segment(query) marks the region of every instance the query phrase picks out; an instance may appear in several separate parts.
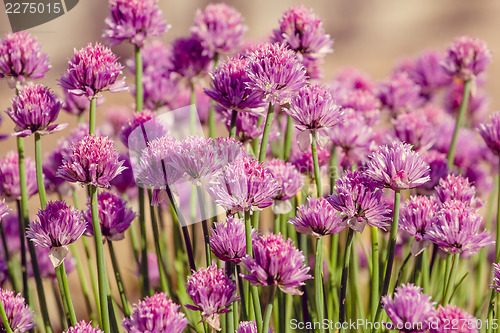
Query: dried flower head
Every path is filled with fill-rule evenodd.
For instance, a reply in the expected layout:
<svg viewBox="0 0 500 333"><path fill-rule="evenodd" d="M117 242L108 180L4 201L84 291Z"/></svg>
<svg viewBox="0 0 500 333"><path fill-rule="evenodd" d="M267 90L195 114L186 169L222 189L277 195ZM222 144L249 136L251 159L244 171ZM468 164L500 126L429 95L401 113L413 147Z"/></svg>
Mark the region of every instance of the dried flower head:
<svg viewBox="0 0 500 333"><path fill-rule="evenodd" d="M25 303L25 299L19 294L15 295L13 291L0 288L0 302L2 302L4 307L7 320L13 332L20 333L27 332L36 326L35 319L35 313L29 309L28 305ZM0 322L0 328L2 331L6 331L6 328L4 327L2 322Z"/></svg>
<svg viewBox="0 0 500 333"><path fill-rule="evenodd" d="M447 55L442 64L445 71L450 75L466 80L470 80L479 74L485 71L491 59L491 53L485 42L478 39L467 36L462 36L455 39L449 47L447 51Z"/></svg>

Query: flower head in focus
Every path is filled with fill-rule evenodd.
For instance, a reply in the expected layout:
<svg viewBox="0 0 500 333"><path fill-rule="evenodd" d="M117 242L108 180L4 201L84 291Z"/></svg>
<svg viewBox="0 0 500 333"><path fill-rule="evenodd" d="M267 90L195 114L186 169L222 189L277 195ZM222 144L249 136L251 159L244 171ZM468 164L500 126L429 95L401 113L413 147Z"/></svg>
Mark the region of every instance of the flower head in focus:
<svg viewBox="0 0 500 333"><path fill-rule="evenodd" d="M478 320L473 316L469 314L465 311L453 305L448 304L447 306L438 305L436 316L434 320L434 324L430 327L429 332L432 333L449 333L450 331L454 333L478 333ZM453 328L448 328L446 323L461 323L457 325L453 325Z"/></svg>
<svg viewBox="0 0 500 333"><path fill-rule="evenodd" d="M491 59L492 55L485 42L478 39L467 36L462 36L455 39L449 47L447 51L447 55L441 64L444 69L449 75L457 77L467 81L472 79L481 73L485 71Z"/></svg>
<svg viewBox="0 0 500 333"><path fill-rule="evenodd" d="M0 303L1 301L5 310L6 317L13 332L19 333L23 333L27 332L36 326L35 319L35 313L29 309L28 305L25 303L25 299L19 294L15 295L13 291L0 288ZM0 329L3 331L7 331L1 322L0 321Z"/></svg>
<svg viewBox="0 0 500 333"><path fill-rule="evenodd" d="M211 228L210 245L212 251L217 258L223 261L239 263L246 254L245 231L245 225L242 219L232 216L228 216L225 222L215 222L213 228ZM257 231L253 228L252 233L253 238L256 238Z"/></svg>
<svg viewBox="0 0 500 333"><path fill-rule="evenodd" d="M288 222L294 226L297 232L314 236L319 238L326 235L340 233L345 227L336 210L328 202L325 198L321 198L307 197L307 205L302 205L297 208L297 215L295 218L291 218Z"/></svg>

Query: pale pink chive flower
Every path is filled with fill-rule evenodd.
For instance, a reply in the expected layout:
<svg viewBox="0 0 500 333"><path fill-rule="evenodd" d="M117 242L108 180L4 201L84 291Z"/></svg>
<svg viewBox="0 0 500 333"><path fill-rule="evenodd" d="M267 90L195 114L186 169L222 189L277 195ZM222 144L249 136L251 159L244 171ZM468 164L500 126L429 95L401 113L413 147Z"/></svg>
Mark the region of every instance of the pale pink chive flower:
<svg viewBox="0 0 500 333"><path fill-rule="evenodd" d="M25 137L35 133L42 135L53 133L61 130L68 126L68 124L51 124L56 120L61 108L61 103L58 98L49 88L39 84L31 84L24 87L19 94L12 99L12 108L8 108L6 112L16 125L15 128L14 136Z"/></svg>
<svg viewBox="0 0 500 333"><path fill-rule="evenodd" d="M251 89L257 91L263 100L268 103L282 105L289 103L293 95L301 88L307 84L306 70L297 57L295 53L287 48L284 44L276 43L272 44L265 44L258 47L249 55L248 64L248 75L250 79L248 86Z"/></svg>
<svg viewBox="0 0 500 333"><path fill-rule="evenodd" d="M244 220L233 216L228 216L225 222L214 222L214 228L211 227L210 246L212 251L217 258L223 261L239 263L246 254L245 231L245 225ZM252 228L252 236L255 240L257 236L257 231Z"/></svg>
<svg viewBox="0 0 500 333"><path fill-rule="evenodd" d="M241 321L238 326L238 328L236 331L236 333L257 333L257 326L255 321ZM270 327L268 333L272 333L275 331L271 328Z"/></svg>
<svg viewBox="0 0 500 333"><path fill-rule="evenodd" d="M324 147L328 138L324 130L335 126L339 124L343 121L343 112L338 104L336 104L332 96L326 86L314 84L306 86L300 89L297 94L291 98L290 107L283 110L297 122L296 127L300 132L297 137L299 146L302 150L306 150L311 145L312 135L312 131L317 133L316 137L320 146Z"/></svg>
<svg viewBox="0 0 500 333"><path fill-rule="evenodd" d="M496 112L490 116L489 122L485 122L479 125L478 130L491 152L497 156L500 156L500 112Z"/></svg>
<svg viewBox="0 0 500 333"><path fill-rule="evenodd" d="M126 331L130 333L157 332L162 332L181 333L187 325L189 323L182 312L179 312L180 306L172 301L168 296L167 293L157 293L152 296L146 297L135 304L134 304L131 316L128 318L123 319L122 324Z"/></svg>
<svg viewBox="0 0 500 333"><path fill-rule="evenodd" d="M260 108L264 106L260 93L256 90L249 87L250 80L247 69L248 59L238 55L228 59L222 63L210 73L211 81L209 89L205 89L205 93L216 102L226 109L231 111L252 112L258 112L254 109Z"/></svg>
<svg viewBox="0 0 500 333"><path fill-rule="evenodd" d="M371 155L367 165L366 174L380 187L390 188L394 190L398 190L411 189L419 186L430 180L429 173L429 166L418 153L412 150L412 146L408 144L396 142L392 142L392 144L379 147L378 151Z"/></svg>
<svg viewBox="0 0 500 333"><path fill-rule="evenodd" d="M62 88L75 95L84 95L91 99L99 97L100 92L108 90L111 92L117 92L129 90L125 82L125 78L118 80L118 76L122 74L123 67L118 61L118 57L108 48L99 43L93 45L90 43L85 47L74 51L73 55L68 62L68 68L59 80L59 84Z"/></svg>
<svg viewBox="0 0 500 333"><path fill-rule="evenodd" d="M481 248L495 244L487 231L480 231L482 223L482 219L475 209L463 202L456 200L444 202L441 208L435 215L430 227L426 233L425 239L429 240L438 246L445 252L455 254L470 255L475 253Z"/></svg>
<svg viewBox="0 0 500 333"><path fill-rule="evenodd" d="M9 151L5 157L0 160L0 195L8 201L21 200L21 193L19 173L19 162L18 153L14 151ZM28 197L30 197L38 192L36 177L36 168L35 161L29 157L25 157L26 176L27 184L27 191Z"/></svg>
<svg viewBox="0 0 500 333"><path fill-rule="evenodd" d="M453 200L457 200L462 202L466 205L470 206L473 208L480 208L483 204L480 198L476 197L476 188L470 183L468 179L460 175L455 175L449 174L447 177L440 180L438 186L435 187L436 197L438 204L442 205Z"/></svg>
<svg viewBox="0 0 500 333"><path fill-rule="evenodd" d="M302 187L305 181L305 177L298 171L292 163L283 161L283 160L276 158L265 163L266 166L281 187L281 189L275 199L276 199L274 209L275 214L284 214L289 212L293 207L288 199L295 197Z"/></svg>
<svg viewBox="0 0 500 333"><path fill-rule="evenodd" d="M437 205L435 198L426 196L411 196L405 203L401 209L400 214L399 225L400 229L406 231L411 236L415 237L413 243L412 241L411 250L412 254L416 256L430 244L430 241L425 239L426 233L434 220L434 216L440 207Z"/></svg>
<svg viewBox="0 0 500 333"><path fill-rule="evenodd" d="M297 209L297 214L295 218L291 218L288 222L294 226L297 232L313 236L319 238L331 234L338 234L345 228L345 224L343 224L341 219L338 215L338 213L328 202L325 198L321 198L307 197L307 205L300 205Z"/></svg>
<svg viewBox="0 0 500 333"><path fill-rule="evenodd" d="M45 74L51 67L49 63L47 54L41 51L41 44L32 35L25 31L21 31L13 33L7 33L4 38L0 40L0 78L6 77L23 84L27 80L31 80L43 78Z"/></svg>
<svg viewBox="0 0 500 333"><path fill-rule="evenodd" d="M389 111L391 115L395 116L395 115L409 111L422 106L424 100L421 96L421 87L417 84L405 72L396 73L387 80L380 82L377 88L377 96L382 104L383 107Z"/></svg>
<svg viewBox="0 0 500 333"><path fill-rule="evenodd" d="M397 115L396 119L392 119L392 123L394 127L394 133L396 138L405 143L412 144L415 151L421 151L428 150L434 142L437 134L432 124L425 116L425 115L418 111L409 111L409 112Z"/></svg>
<svg viewBox="0 0 500 333"><path fill-rule="evenodd" d="M390 219L390 210L383 198L383 191L372 184L371 179L359 170L345 172L336 182L335 192L330 196L326 200L339 212L342 219L342 224L358 232L362 232L366 224L383 229L388 226L388 222Z"/></svg>
<svg viewBox="0 0 500 333"><path fill-rule="evenodd" d="M431 297L423 293L421 288L410 283L397 287L393 297L386 295L382 297L382 303L384 308L392 323L386 323L389 329L394 329L400 332L411 333L416 333L425 332L430 328L431 324L436 318L435 302L431 302Z"/></svg>
<svg viewBox="0 0 500 333"><path fill-rule="evenodd" d="M87 223L82 220L82 214L77 210L70 207L63 201L49 201L44 210L40 209L37 214L37 219L31 222L26 233L28 238L37 246L50 249L49 256L54 266L57 267L63 262L69 251L67 245L72 244L81 237L87 227Z"/></svg>
<svg viewBox="0 0 500 333"><path fill-rule="evenodd" d="M63 333L103 333L105 332L96 327L92 326L93 325L82 320L83 321L79 322L73 326L68 328L67 330L63 331Z"/></svg>
<svg viewBox="0 0 500 333"><path fill-rule="evenodd" d="M294 247L291 238L285 241L282 235L270 234L259 238L253 241L253 248L254 258L248 255L242 259L242 266L248 273L240 275L249 281L251 285L260 286L275 285L279 287L282 292L293 295L301 295L302 293L298 288L306 284L304 281L313 278L307 273L311 269L305 265L305 258L302 252Z"/></svg>
<svg viewBox="0 0 500 333"><path fill-rule="evenodd" d="M190 30L192 36L200 40L204 48L204 53L213 58L215 54L227 54L231 53L241 45L243 40L243 35L248 28L242 23L243 19L241 13L234 8L223 3L211 3L206 6L204 11L198 9L195 14L194 23Z"/></svg>
<svg viewBox="0 0 500 333"><path fill-rule="evenodd" d="M106 39L111 46L117 45L124 41L128 41L133 44L142 47L147 37L159 37L170 28L163 19L162 13L158 6L158 0L109 0L109 14L105 21L106 27L103 33L102 37Z"/></svg>
<svg viewBox="0 0 500 333"><path fill-rule="evenodd" d="M234 161L224 168L223 172L212 179L207 188L208 192L214 201L225 209L230 214L234 214L240 211L253 211L262 209L272 205L274 199L279 192L281 188L269 170L252 157L244 157Z"/></svg>
<svg viewBox="0 0 500 333"><path fill-rule="evenodd" d="M124 170L123 161L118 161L118 153L114 147L114 143L106 137L94 135L88 135L72 145L72 150L70 154L64 157L63 163L58 170L57 175L70 182L77 182L81 184L88 184L93 186L106 188L110 186L110 181Z"/></svg>
<svg viewBox="0 0 500 333"><path fill-rule="evenodd" d="M29 309L28 305L25 303L25 299L19 294L15 295L13 291L0 288L0 300L3 304L5 311L6 316L10 326L13 332L19 333L23 333L28 331L37 325L36 324L34 319L35 317L35 313ZM0 329L5 332L6 330L2 323L0 323Z"/></svg>
<svg viewBox="0 0 500 333"><path fill-rule="evenodd" d="M124 234L136 216L133 210L127 206L127 202L118 196L109 192L104 191L98 194L98 198L99 218L102 232L102 236L111 241L117 241L122 239L126 236ZM87 203L88 209L83 214L83 218L87 223L87 228L84 235L93 236L94 234L92 226L92 216L90 202Z"/></svg>
<svg viewBox="0 0 500 333"><path fill-rule="evenodd" d="M469 314L465 311L453 305L448 304L444 308L442 305L438 305L437 314L434 320L434 324L430 326L429 333L478 333L478 328L481 322L473 316ZM458 323L456 324L450 324L451 323Z"/></svg>
<svg viewBox="0 0 500 333"><path fill-rule="evenodd" d="M225 165L242 158L250 156L244 149L242 144L238 141L233 138L220 137L215 139L214 146L215 151L218 157L222 160Z"/></svg>
<svg viewBox="0 0 500 333"><path fill-rule="evenodd" d="M443 68L450 76L454 76L466 80L470 80L479 74L485 71L491 59L492 55L485 42L478 39L467 36L462 36L455 39L449 47L447 51L447 55L442 64Z"/></svg>
<svg viewBox="0 0 500 333"><path fill-rule="evenodd" d="M172 53L170 59L172 66L172 71L181 77L191 81L196 77L204 75L209 70L209 66L211 62L211 58L207 55L205 55L205 50L200 41L193 37L188 37L186 38L178 38L173 41L172 46Z"/></svg>
<svg viewBox="0 0 500 333"><path fill-rule="evenodd" d="M195 305L184 305L191 310L201 311L202 321L206 321L212 327L217 330L221 330L220 323L220 319L219 314L225 313L229 310L228 306L239 298L235 294L236 288L236 284L225 274L224 269L217 269L217 265L212 265L207 268L201 267L189 277L186 286L186 290Z"/></svg>
<svg viewBox="0 0 500 333"><path fill-rule="evenodd" d="M494 289L498 292L500 292L500 264L494 263L493 266L493 271L492 284L490 284L490 288Z"/></svg>

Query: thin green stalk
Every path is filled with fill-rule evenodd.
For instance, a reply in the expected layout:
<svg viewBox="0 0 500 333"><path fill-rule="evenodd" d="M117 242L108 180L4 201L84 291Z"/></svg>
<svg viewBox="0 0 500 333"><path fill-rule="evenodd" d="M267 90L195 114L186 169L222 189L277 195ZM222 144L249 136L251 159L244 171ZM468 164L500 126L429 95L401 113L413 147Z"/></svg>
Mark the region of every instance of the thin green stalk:
<svg viewBox="0 0 500 333"><path fill-rule="evenodd" d="M87 237L82 237L82 242L84 246L85 256L87 262L87 266L91 280L91 282L94 298L96 304L97 316L100 321L101 315L101 310L99 300L99 295L98 284L96 280L96 276L91 258L89 245L87 239Z"/></svg>
<svg viewBox="0 0 500 333"><path fill-rule="evenodd" d="M67 309L67 304L63 305L63 301L58 287L53 283L51 283L52 291L56 305L61 326L64 330L68 328L69 318L67 318L66 313L64 309ZM56 270L56 278L58 274Z"/></svg>
<svg viewBox="0 0 500 333"><path fill-rule="evenodd" d="M409 260L412 256L412 253L409 251L402 264L399 271L395 284L394 288L395 288L400 285L400 283L402 279L404 271Z"/></svg>
<svg viewBox="0 0 500 333"><path fill-rule="evenodd" d="M233 138L235 138L236 137L237 125L238 111L234 110L232 110L231 114L231 118L229 136Z"/></svg>
<svg viewBox="0 0 500 333"><path fill-rule="evenodd" d="M108 241L108 247L110 254L111 259L113 268L115 275L116 282L120 297L122 305L123 313L125 317L129 317L131 313L130 308L129 302L128 302L126 294L125 289L121 276L119 268L117 259L115 253L113 243L112 241Z"/></svg>
<svg viewBox="0 0 500 333"><path fill-rule="evenodd" d="M316 243L315 269L315 275L314 279L315 283L315 300L318 320L321 324L325 318L324 305L323 277L323 237L318 237ZM320 331L321 333L325 332L323 325L320 325Z"/></svg>
<svg viewBox="0 0 500 333"><path fill-rule="evenodd" d="M350 280L350 289L353 294L353 298L354 302L352 302L353 307L356 311L356 312L353 309L353 313L358 313L356 318L365 318L365 315L363 306L363 302L358 286L359 286L358 273L358 267L359 265L357 252L356 247L352 247L352 252L350 257L351 263L349 278ZM364 333L364 327L362 324L361 328L361 332Z"/></svg>
<svg viewBox="0 0 500 333"><path fill-rule="evenodd" d="M233 332L235 331L234 320L235 313L234 308L234 304L237 302L233 302L230 306L230 310L226 313L226 332ZM226 273L227 277L233 280L234 280L234 267L232 263L230 262L226 262Z"/></svg>
<svg viewBox="0 0 500 333"><path fill-rule="evenodd" d="M4 253L4 259L6 260L7 264L8 274L8 278L14 291L18 291L17 278L16 280L14 269L12 265L12 263L10 259L10 252L7 246L7 244L5 232L4 227L2 221L0 221L0 235L2 242L2 246Z"/></svg>
<svg viewBox="0 0 500 333"><path fill-rule="evenodd" d="M334 193L336 177L337 175L338 163L336 151L336 146L332 145L329 163L329 170L330 190L330 194Z"/></svg>
<svg viewBox="0 0 500 333"><path fill-rule="evenodd" d="M293 118L289 115L287 117L287 125L285 134L285 138L283 150L283 158L286 162L290 158L291 150L292 149L294 124Z"/></svg>
<svg viewBox="0 0 500 333"><path fill-rule="evenodd" d="M95 133L96 123L96 114L97 98L93 98L90 102L89 117L89 134L91 135Z"/></svg>
<svg viewBox="0 0 500 333"><path fill-rule="evenodd" d="M340 303L339 312L339 323L344 323L346 318L345 312L345 308L347 287L347 281L349 269L350 261L350 255L351 255L354 232L354 230L349 227L345 248L342 273L340 288L340 295L339 299Z"/></svg>
<svg viewBox="0 0 500 333"><path fill-rule="evenodd" d="M269 105L264 129L260 148L259 155L259 162L262 162L261 163L265 160L267 149L270 131L274 115L274 106L271 102Z"/></svg>
<svg viewBox="0 0 500 333"><path fill-rule="evenodd" d="M311 145L313 161L314 169L314 176L316 184L317 193L317 197L321 197L322 195L322 191L321 178L318 159L317 148L316 132L312 131L311 133L312 137Z"/></svg>
<svg viewBox="0 0 500 333"><path fill-rule="evenodd" d="M448 281L446 285L446 290L445 295L442 302L442 305L445 306L449 303L453 289L457 272L459 265L459 263L458 265L460 253L455 253L457 254L448 254L448 256L452 256L452 260L449 277Z"/></svg>
<svg viewBox="0 0 500 333"><path fill-rule="evenodd" d="M371 287L371 300L370 304L371 308L371 318L374 318L376 315L376 311L379 298L379 259L378 228L374 227L375 226L370 226L371 232L372 257Z"/></svg>
<svg viewBox="0 0 500 333"><path fill-rule="evenodd" d="M401 190L395 190L394 205L393 216L389 242L385 274L383 288L381 293L381 297L386 295L389 289L391 279L392 271L394 260L394 254L397 236L398 225L399 217L399 212L401 197ZM378 322L382 313L382 305L380 301L378 303L377 310L374 322Z"/></svg>
<svg viewBox="0 0 500 333"><path fill-rule="evenodd" d="M150 292L149 270L147 245L147 235L146 228L145 211L146 213L145 203L144 188L138 187L139 193L138 197L139 203L139 217L140 233L141 263L140 268L141 274L140 278L141 280L141 284L143 287L142 292L143 296L149 296Z"/></svg>
<svg viewBox="0 0 500 333"><path fill-rule="evenodd" d="M142 80L143 72L143 65L141 53L141 47L136 45L135 46L135 78L136 94L135 98L136 106L136 112L142 112L143 106L143 98L144 100L143 91L143 84Z"/></svg>
<svg viewBox="0 0 500 333"><path fill-rule="evenodd" d="M202 227L203 231L205 248L206 260L207 266L211 265L211 252L209 235L208 226L208 222L206 216L205 204L205 200L203 194L203 189L199 186L196 187L202 221Z"/></svg>
<svg viewBox="0 0 500 333"><path fill-rule="evenodd" d="M498 190L497 201L497 211L496 230L496 241L497 239L496 246L496 262L498 263L500 260L500 209L500 164L499 165L499 170L497 180L498 181L497 186ZM500 160L499 158L499 164Z"/></svg>
<svg viewBox="0 0 500 333"><path fill-rule="evenodd" d="M472 81L468 80L464 82L464 86L463 90L462 101L460 105L459 110L452 139L448 152L447 158L448 162L448 169L451 170L454 164L454 160L457 140L458 138L458 134L466 112L468 104L471 87Z"/></svg>
<svg viewBox="0 0 500 333"><path fill-rule="evenodd" d="M23 284L22 293L25 298L27 304L29 304L29 291L28 283L27 260L26 245L25 238L26 240L25 231L26 225L23 217L21 204L21 200L16 200L18 211L18 226L20 242L21 264L22 282Z"/></svg>
<svg viewBox="0 0 500 333"><path fill-rule="evenodd" d="M10 324L7 317L4 306L2 301L0 299L0 316L2 320L3 326L3 327L6 333L13 333L12 328L11 330Z"/></svg>
<svg viewBox="0 0 500 333"><path fill-rule="evenodd" d="M250 286L250 290L252 297L254 309L255 316L258 330L260 332L259 328L262 329L262 312L260 304L260 300L257 287L255 286ZM252 257L252 244L251 229L252 231L251 223L250 212L245 210L245 222L246 244L246 253ZM247 307L247 311L249 310Z"/></svg>
<svg viewBox="0 0 500 333"><path fill-rule="evenodd" d="M269 329L270 320L273 308L273 305L274 299L276 295L277 288L274 284L271 288L271 290L268 301L265 311L265 313L263 325L261 330L258 330L259 333L263 333L265 332L267 333Z"/></svg>
<svg viewBox="0 0 500 333"><path fill-rule="evenodd" d="M216 137L215 128L216 130L216 122L215 111L213 101L211 101L209 110L208 121L209 136L215 139ZM214 56L214 68L215 70L218 66L219 60L219 54L216 52Z"/></svg>
<svg viewBox="0 0 500 333"><path fill-rule="evenodd" d="M92 317L93 313L92 308L90 301L90 293L87 281L85 275L81 258L75 243L70 244L70 249L73 256L75 258L78 277L79 277L80 284L84 298L84 302L87 309L88 315Z"/></svg>
<svg viewBox="0 0 500 333"><path fill-rule="evenodd" d="M159 230L156 216L154 208L151 204L152 200L152 194L150 190L148 190L148 194L150 202L150 214L152 226L154 240L154 244L157 257L158 266L160 278L160 284L163 292L168 292L168 285L166 275L166 270L164 264L163 258L163 254L161 249L160 242Z"/></svg>
<svg viewBox="0 0 500 333"><path fill-rule="evenodd" d="M99 218L98 199L98 191L96 186L90 184L91 204L92 222L96 247L96 253L98 272L99 300L101 311L101 329L106 333L110 333L110 322L107 297L107 283L108 283L104 258L104 253L101 229Z"/></svg>
<svg viewBox="0 0 500 333"><path fill-rule="evenodd" d="M35 138L35 152L36 172L37 184L40 203L42 209L45 209L47 199L46 198L46 194L44 182L43 177L42 158L41 149L41 138L38 132L34 134Z"/></svg>
<svg viewBox="0 0 500 333"><path fill-rule="evenodd" d="M430 251L426 248L422 253L422 264L423 262L422 269L422 282L423 292L427 294L431 293L430 292L430 284L429 279L430 275L429 270L429 264L428 251Z"/></svg>
<svg viewBox="0 0 500 333"><path fill-rule="evenodd" d="M196 133L196 118L197 114L196 105L196 98L194 84L191 80L190 85L191 92L190 97L190 131L191 135L195 135Z"/></svg>
<svg viewBox="0 0 500 333"><path fill-rule="evenodd" d="M59 287L59 291L60 291L63 302L66 306L65 311L66 311L66 315L69 321L72 326L76 324L77 322L76 316L73 304L72 302L66 274L64 260L59 266L55 267L57 279Z"/></svg>
<svg viewBox="0 0 500 333"><path fill-rule="evenodd" d="M243 280L241 276L240 275L240 266L236 264L236 275L237 277L239 290L242 307L242 320L244 321L248 321L249 319L248 320L247 306L248 292L245 292L244 288L243 287Z"/></svg>

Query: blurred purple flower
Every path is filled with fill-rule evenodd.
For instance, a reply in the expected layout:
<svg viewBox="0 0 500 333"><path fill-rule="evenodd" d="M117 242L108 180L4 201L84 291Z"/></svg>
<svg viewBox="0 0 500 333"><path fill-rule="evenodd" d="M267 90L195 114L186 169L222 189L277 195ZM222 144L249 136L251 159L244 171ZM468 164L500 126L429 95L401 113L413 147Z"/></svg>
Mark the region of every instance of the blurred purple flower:
<svg viewBox="0 0 500 333"><path fill-rule="evenodd" d="M415 151L426 151L431 147L437 134L432 124L421 112L415 111L411 111L409 112L397 115L396 119L392 119L392 123L394 127L394 131L396 138L405 143L412 145Z"/></svg>
<svg viewBox="0 0 500 333"><path fill-rule="evenodd" d="M69 113L77 116L81 116L84 112L90 109L90 101L88 97L84 95L77 96L71 93L66 89L62 89L64 96L64 102L62 106L62 109ZM98 98L97 105L102 104L104 98Z"/></svg>
<svg viewBox="0 0 500 333"><path fill-rule="evenodd" d="M307 205L300 205L297 209L297 214L295 218L291 218L288 222L294 226L297 232L313 236L319 238L326 235L340 233L345 227L336 210L328 202L325 198L321 198L307 197Z"/></svg>
<svg viewBox="0 0 500 333"><path fill-rule="evenodd" d="M5 312L7 320L13 332L19 333L23 333L28 331L36 326L35 319L35 313L29 309L28 305L25 303L25 299L19 294L15 295L13 291L0 288L0 302L2 302ZM0 328L6 331L6 330L2 323L0 323Z"/></svg>
<svg viewBox="0 0 500 333"><path fill-rule="evenodd" d="M18 213L12 212L4 217L0 222L4 229L7 248L10 254L12 255L19 252L21 248L21 243L19 235L19 226ZM0 254L3 254L3 247L0 247Z"/></svg>
<svg viewBox="0 0 500 333"><path fill-rule="evenodd" d="M494 289L498 292L500 292L500 264L494 263L492 272L493 274L492 280L492 284L490 284L490 288Z"/></svg>
<svg viewBox="0 0 500 333"><path fill-rule="evenodd" d="M422 152L422 156L425 162L429 164L430 170L429 176L431 180L417 188L417 193L422 194L428 194L433 192L436 185L438 185L439 181L447 176L449 172L447 165L447 160L446 155L435 150L431 150Z"/></svg>
<svg viewBox="0 0 500 333"><path fill-rule="evenodd" d="M136 143L144 141L148 142L165 135L169 132L161 122L161 119L157 117L156 113L146 109L141 112L133 114L126 123L122 126L118 136L123 144L128 148L130 143ZM130 138L130 136L134 131L134 136ZM141 130L135 130L141 126Z"/></svg>
<svg viewBox="0 0 500 333"><path fill-rule="evenodd" d="M5 157L0 160L0 195L8 201L21 200L21 191L19 173L19 160L17 152L13 151L9 151ZM38 192L36 177L36 168L35 161L28 157L25 157L26 176L27 192L28 197L30 197Z"/></svg>
<svg viewBox="0 0 500 333"><path fill-rule="evenodd" d="M239 322L238 328L236 331L236 333L257 333L257 326L255 321L243 321ZM268 333L272 333L275 331L271 328L270 327Z"/></svg>
<svg viewBox="0 0 500 333"><path fill-rule="evenodd" d="M441 64L445 71L451 76L457 77L467 81L472 79L479 74L485 71L491 59L492 55L485 42L478 39L467 36L462 36L455 39L449 47L447 51L447 55Z"/></svg>
<svg viewBox="0 0 500 333"><path fill-rule="evenodd" d="M290 160L290 164L291 162L300 173L307 175L313 175L313 164L312 153L311 148L304 152L298 148L294 148L296 149L292 149ZM330 156L330 152L329 150L318 147L317 151L318 155L318 160L320 168L328 164Z"/></svg>
<svg viewBox="0 0 500 333"><path fill-rule="evenodd" d="M191 81L196 77L204 74L209 70L209 66L211 62L211 58L205 54L205 50L200 41L193 37L189 37L185 38L178 38L173 41L172 46L171 62L173 67L172 71L178 74L179 76Z"/></svg>
<svg viewBox="0 0 500 333"><path fill-rule="evenodd" d="M377 95L381 102L383 107L385 107L394 116L398 114L413 110L421 106L424 101L421 97L421 87L414 82L408 75L407 73L401 72L395 74L388 79L379 83L377 90Z"/></svg>
<svg viewBox="0 0 500 333"><path fill-rule="evenodd" d="M295 167L292 163L283 161L283 160L276 158L265 163L265 165L274 177L274 178L281 187L275 199L276 199L274 210L275 214L286 214L293 208L288 200L296 196L302 187L305 181L304 177Z"/></svg>
<svg viewBox="0 0 500 333"><path fill-rule="evenodd" d="M236 123L236 135L241 142L246 142L257 138L262 135L264 127L264 121L259 124L259 120L264 114L260 114L251 112L239 112ZM221 119L221 122L225 123L226 127L229 131L231 123L232 111L226 109L219 105L215 109Z"/></svg>
<svg viewBox="0 0 500 333"><path fill-rule="evenodd" d="M4 198L1 202L0 200L0 224L2 219L8 215L9 215L10 208L5 204L5 200Z"/></svg>
<svg viewBox="0 0 500 333"><path fill-rule="evenodd" d="M68 328L67 330L63 331L63 333L103 333L105 332L96 327L92 326L93 325L82 320L74 325L74 326Z"/></svg>
<svg viewBox="0 0 500 333"><path fill-rule="evenodd" d="M239 218L231 216L228 216L225 222L214 222L214 227L211 228L210 245L212 251L217 258L223 261L239 263L246 254L245 231L245 224L243 220ZM255 240L257 236L257 232L254 228L252 231L252 236Z"/></svg>
<svg viewBox="0 0 500 333"><path fill-rule="evenodd" d="M435 187L437 203L441 206L448 202L455 200L461 201L466 205L476 209L479 208L483 205L482 201L476 196L476 190L474 186L468 181L468 179L460 175L455 175L449 174L447 177L440 180L438 186Z"/></svg>
<svg viewBox="0 0 500 333"><path fill-rule="evenodd" d="M488 147L495 155L500 156L500 112L495 112L490 118L488 122L482 123L478 128L480 134Z"/></svg>
<svg viewBox="0 0 500 333"><path fill-rule="evenodd" d="M463 310L453 305L448 304L444 308L442 305L438 305L437 314L434 320L434 324L430 326L429 332L432 333L478 333L477 329L481 322L473 316L469 314ZM450 322L452 325L450 326ZM457 323L456 325L453 323Z"/></svg>
<svg viewBox="0 0 500 333"><path fill-rule="evenodd" d="M123 194L127 193L130 199L131 194L134 196L131 192L136 192L137 187L134 178L133 170L129 156L125 153L121 153L119 156L119 162L123 162L122 166L126 168L110 182L111 186L115 188L118 192Z"/></svg>
<svg viewBox="0 0 500 333"><path fill-rule="evenodd" d="M476 87L474 91L470 94L465 115L466 123L472 127L476 127L486 119L490 113L490 96L482 89ZM462 102L464 85L459 82L453 81L447 88L444 93L444 100L443 105L445 110L456 117L458 115L460 106Z"/></svg>
<svg viewBox="0 0 500 333"><path fill-rule="evenodd" d="M436 202L435 198L426 196L411 196L404 204L400 211L400 216L399 223L400 229L406 231L410 236L414 236L415 238L411 246L411 253L416 256L426 247L430 245L430 241L425 240L425 235L431 224L434 220L434 216L439 208Z"/></svg>

